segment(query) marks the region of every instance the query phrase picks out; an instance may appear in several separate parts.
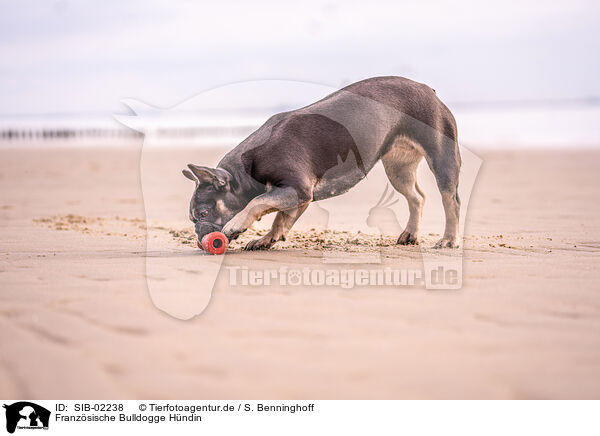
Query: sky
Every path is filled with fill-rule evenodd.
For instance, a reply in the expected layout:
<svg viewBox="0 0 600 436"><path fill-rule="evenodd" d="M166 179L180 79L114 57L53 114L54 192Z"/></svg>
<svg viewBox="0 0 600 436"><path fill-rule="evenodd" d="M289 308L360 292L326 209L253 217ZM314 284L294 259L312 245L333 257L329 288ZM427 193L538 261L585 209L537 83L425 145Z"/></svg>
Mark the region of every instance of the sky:
<svg viewBox="0 0 600 436"><path fill-rule="evenodd" d="M122 110L121 99L134 98L163 107L171 107L206 89L240 81L267 79L300 80L336 87L371 76L400 75L431 85L446 102L566 99L600 96L600 2L584 0L552 1L509 0L490 2L472 0L366 1L287 1L218 2L149 0L139 1L70 1L0 0L0 114L111 113Z"/></svg>

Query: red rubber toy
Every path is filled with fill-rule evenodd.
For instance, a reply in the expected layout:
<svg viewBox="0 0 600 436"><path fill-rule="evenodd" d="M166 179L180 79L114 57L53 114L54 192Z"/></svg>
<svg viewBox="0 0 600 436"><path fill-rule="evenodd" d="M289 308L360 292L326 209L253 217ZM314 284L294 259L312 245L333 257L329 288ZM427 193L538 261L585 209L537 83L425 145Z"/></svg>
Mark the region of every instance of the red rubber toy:
<svg viewBox="0 0 600 436"><path fill-rule="evenodd" d="M212 232L204 236L201 241L198 242L198 247L212 254L216 255L220 255L224 253L227 249L229 242L227 238L223 233L219 232Z"/></svg>

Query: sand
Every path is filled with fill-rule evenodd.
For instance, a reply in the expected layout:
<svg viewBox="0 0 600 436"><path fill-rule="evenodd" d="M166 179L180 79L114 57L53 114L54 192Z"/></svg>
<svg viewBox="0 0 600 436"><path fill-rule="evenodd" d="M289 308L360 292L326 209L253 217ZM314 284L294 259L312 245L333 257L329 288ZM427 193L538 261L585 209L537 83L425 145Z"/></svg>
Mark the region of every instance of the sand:
<svg viewBox="0 0 600 436"><path fill-rule="evenodd" d="M147 288L146 259L177 256L181 271L167 281L194 280L200 258L186 213L192 184L177 173L177 186L165 182L188 162L214 164L224 150L180 150L144 152L141 178L139 146L125 149L0 149L0 397L33 399L174 398L368 399L373 398L600 398L600 291L598 267L600 258L600 191L597 186L600 151L555 150L479 152L483 164L468 205L463 254L463 285L461 290L434 291L418 286L397 287L267 286L232 286L225 271L220 274L209 305L202 314L184 322L155 307ZM442 232L441 206L430 179L424 182L428 192L420 247L397 247L393 237L365 224L366 215L382 192L371 192L372 204L357 204L360 187L330 203L309 209L286 242L267 252L242 252L244 243L267 229L267 218L233 244L223 264L252 268L322 266L324 253L367 259L376 256L383 265L416 267ZM142 186L162 199L144 208ZM406 221L406 206L402 199L394 207L401 225ZM325 210L330 214L329 226L319 226ZM375 172L371 179L383 183L382 173Z"/></svg>

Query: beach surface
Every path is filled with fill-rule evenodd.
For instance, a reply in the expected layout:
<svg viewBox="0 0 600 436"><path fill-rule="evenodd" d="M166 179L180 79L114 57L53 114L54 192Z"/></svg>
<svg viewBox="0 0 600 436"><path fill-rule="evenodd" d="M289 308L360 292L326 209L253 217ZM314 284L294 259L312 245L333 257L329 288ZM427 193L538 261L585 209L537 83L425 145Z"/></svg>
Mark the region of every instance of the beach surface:
<svg viewBox="0 0 600 436"><path fill-rule="evenodd" d="M162 149L141 151L141 144L123 148L42 148L0 149L0 392L1 398L62 399L442 399L465 398L491 399L600 398L600 190L598 186L599 151L584 150L489 150L476 153L483 162L469 198L462 199L466 215L462 256L462 288L458 290L427 290L422 286L284 286L280 284L245 286L231 282L230 270L280 268L371 268L376 265L399 268L419 268L443 230L442 205L427 167L420 170L427 195L420 246L395 246L393 231L406 223L407 207L403 197L392 207L395 219L373 218L372 213L385 187L385 177L379 165L361 188L309 208L287 240L269 251L243 252L243 244L268 229L268 216L234 244L226 256L206 310L189 319L150 294L147 282L156 279L147 259L176 259L181 268L160 280L170 283L194 283L202 253L196 248L187 206L194 185L179 173L188 162L213 166L226 150Z"/></svg>

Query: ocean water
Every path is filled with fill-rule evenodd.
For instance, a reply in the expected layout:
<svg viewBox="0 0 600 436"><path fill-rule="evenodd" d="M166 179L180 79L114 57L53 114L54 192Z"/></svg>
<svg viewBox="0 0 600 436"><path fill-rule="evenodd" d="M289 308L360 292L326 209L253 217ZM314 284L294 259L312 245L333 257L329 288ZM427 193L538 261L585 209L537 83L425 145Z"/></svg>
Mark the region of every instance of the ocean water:
<svg viewBox="0 0 600 436"><path fill-rule="evenodd" d="M51 146L57 144L81 147L92 145L118 146L134 140L136 131L145 134L145 145L156 147L180 146L205 147L217 145L232 146L239 142L264 122L277 109L253 109L232 111L220 110L214 112L206 111L162 111L131 116L95 115L9 116L0 118L0 147ZM460 143L466 147L479 148L581 147L600 148L600 106L595 105L506 108L502 107L470 108L453 109L458 125ZM62 130L63 134L51 134Z"/></svg>
<svg viewBox="0 0 600 436"><path fill-rule="evenodd" d="M495 148L505 146L518 148L523 147L572 147L576 146L593 147L600 147L600 106L578 106L574 107L529 108L466 110L454 110L458 126L460 143L466 146Z"/></svg>

